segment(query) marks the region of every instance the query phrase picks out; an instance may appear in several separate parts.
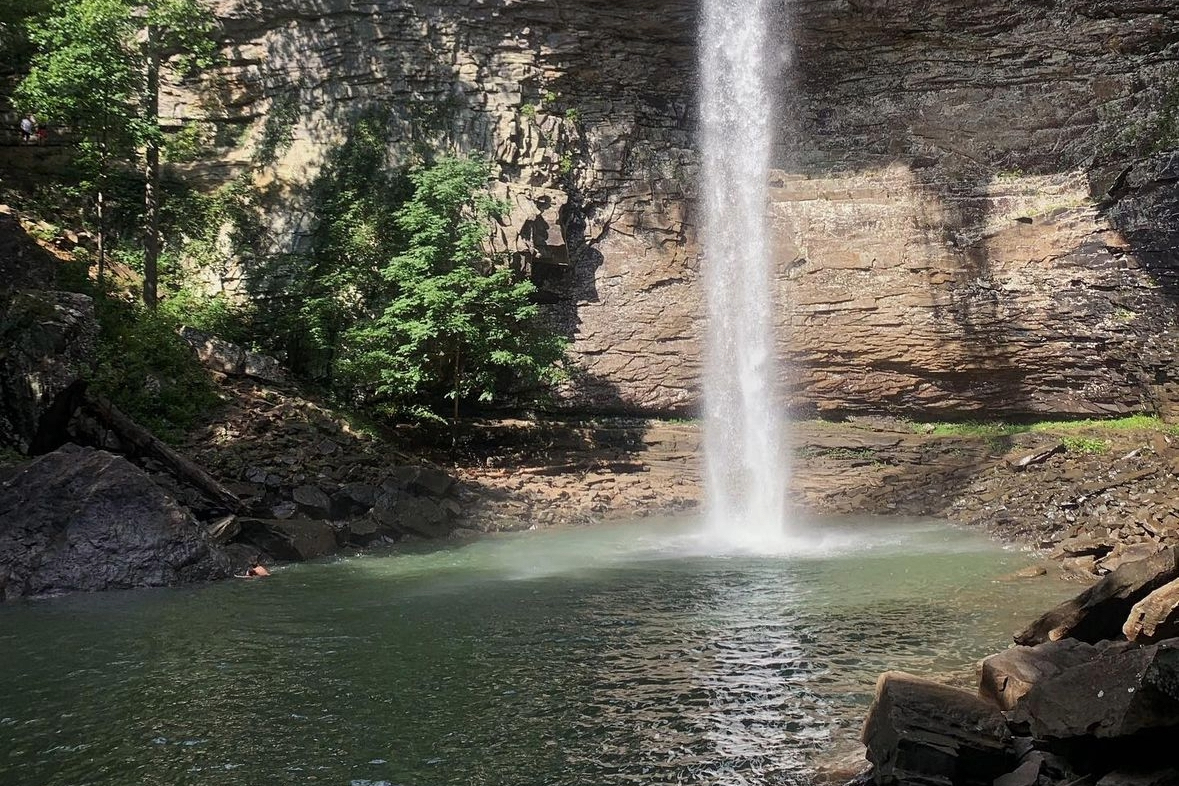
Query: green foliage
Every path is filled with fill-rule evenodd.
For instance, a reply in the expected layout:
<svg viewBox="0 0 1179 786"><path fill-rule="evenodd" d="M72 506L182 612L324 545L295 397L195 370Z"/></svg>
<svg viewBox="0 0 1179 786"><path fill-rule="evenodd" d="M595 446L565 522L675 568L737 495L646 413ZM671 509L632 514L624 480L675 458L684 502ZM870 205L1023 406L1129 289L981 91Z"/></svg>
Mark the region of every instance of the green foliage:
<svg viewBox="0 0 1179 786"><path fill-rule="evenodd" d="M535 287L515 270L485 252L490 220L504 216L509 206L491 197L486 188L490 167L483 161L448 157L410 173L414 194L394 215L395 226L405 235L405 247L378 270L385 285L377 311L345 331L339 365L342 380L371 400L401 405L444 397L458 401L472 399L491 401L506 383L522 380L534 383L552 381L564 349L563 341L538 329L539 310L533 300Z"/></svg>
<svg viewBox="0 0 1179 786"><path fill-rule="evenodd" d="M176 325L188 326L234 343L249 345L253 336L251 328L253 317L251 309L232 300L224 294L207 295L191 286L180 286L172 290L157 311Z"/></svg>
<svg viewBox="0 0 1179 786"><path fill-rule="evenodd" d="M393 216L413 191L405 175L390 165L384 114L373 113L356 121L345 143L331 152L311 190L318 225L309 256L299 260L277 260L259 275L287 283L271 307L257 316L260 342L285 358L294 373L333 386L337 354L343 333L379 305L387 286L379 274L379 268L405 244Z"/></svg>
<svg viewBox="0 0 1179 786"><path fill-rule="evenodd" d="M26 28L28 19L44 13L48 5L48 0L22 0L18 2L0 3L0 72L21 73L27 70L29 61L35 50L33 44L28 38Z"/></svg>
<svg viewBox="0 0 1179 786"><path fill-rule="evenodd" d="M293 96L280 96L273 101L264 123L261 139L255 150L254 157L257 163L264 166L274 163L280 154L292 144L294 127L298 119L298 104Z"/></svg>
<svg viewBox="0 0 1179 786"><path fill-rule="evenodd" d="M215 18L198 0L154 0L145 4L119 0L54 0L43 13L34 15L26 21L27 36L36 48L28 73L16 90L16 103L22 110L36 113L52 124L67 126L83 135L87 144L124 159L134 158L140 145L162 136L158 126L143 119L146 64L151 56L173 57L173 65L182 73L196 67L206 67L213 62ZM150 28L151 36L141 34Z"/></svg>
<svg viewBox="0 0 1179 786"><path fill-rule="evenodd" d="M165 160L172 162L190 162L199 160L210 149L214 132L208 125L196 122L186 122L177 130L164 136L162 152Z"/></svg>
<svg viewBox="0 0 1179 786"><path fill-rule="evenodd" d="M1069 453L1092 454L1100 454L1108 452L1110 445L1109 441L1100 438L1076 436L1067 436L1062 438L1062 443Z"/></svg>
<svg viewBox="0 0 1179 786"><path fill-rule="evenodd" d="M32 59L29 72L16 89L16 105L25 111L34 112L44 121L81 130L92 146L133 145L136 139L133 126L136 113L135 101L142 86L142 66L136 54L136 24L131 15L131 6L123 0L58 0L43 14L30 19L27 27L28 37L38 50Z"/></svg>
<svg viewBox="0 0 1179 786"><path fill-rule="evenodd" d="M914 431L943 436L1004 437L1027 432L1062 434L1091 431L1125 432L1148 431L1169 431L1173 429L1155 415L1138 414L1117 419L1091 419L1064 421L1042 421L1030 423L979 422L975 421L952 423L917 423L911 424Z"/></svg>
<svg viewBox="0 0 1179 786"><path fill-rule="evenodd" d="M36 46L27 74L15 90L15 103L20 110L37 114L42 122L70 129L77 137L75 164L100 203L116 161L133 170L141 161L146 202L154 207L145 211L146 225L144 297L155 307L158 229L155 219L156 189L159 178L159 149L166 138L158 119L159 62L167 60L180 75L214 62L216 17L198 0L148 0L139 4L125 0L51 0L47 10L26 20L27 37ZM105 234L105 220L99 222L99 230Z"/></svg>
<svg viewBox="0 0 1179 786"><path fill-rule="evenodd" d="M537 116L538 110L536 105L530 103L526 103L521 106L520 111L521 116L528 119L533 119Z"/></svg>
<svg viewBox="0 0 1179 786"><path fill-rule="evenodd" d="M189 428L200 421L218 402L211 380L199 364L191 348L177 336L177 323L165 312L153 312L138 304L126 302L112 296L99 294L96 303L101 330L99 338L97 371L91 384L96 391L106 396L127 414L167 441L176 441Z"/></svg>

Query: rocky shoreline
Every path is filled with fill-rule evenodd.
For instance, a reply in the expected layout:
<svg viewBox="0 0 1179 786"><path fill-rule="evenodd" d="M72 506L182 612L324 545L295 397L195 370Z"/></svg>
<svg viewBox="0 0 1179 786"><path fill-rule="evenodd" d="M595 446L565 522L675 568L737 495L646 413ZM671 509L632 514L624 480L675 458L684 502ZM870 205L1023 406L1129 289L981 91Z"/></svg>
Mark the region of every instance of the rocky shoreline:
<svg viewBox="0 0 1179 786"><path fill-rule="evenodd" d="M1014 637L1017 646L983 660L976 694L897 672L882 674L862 733L872 767L857 783L1023 786L1075 785L1110 786L1162 786L1179 783L1179 767L1168 744L1179 725L1179 637L1179 550L1172 547L1139 561L1125 563L1090 588L1042 616Z"/></svg>
<svg viewBox="0 0 1179 786"><path fill-rule="evenodd" d="M136 460L154 482L198 519L214 545L226 549L235 568L255 559L302 560L409 538L433 539L479 533L695 512L701 503L701 429L698 423L619 418L471 420L463 424L457 453L438 451L439 436L419 426L382 433L363 429L294 389L264 361L228 363L234 347L223 345L200 352L217 380L224 405L179 448L231 494L230 504L186 483L150 456ZM803 515L875 515L930 516L985 530L1001 540L1046 550L1058 558L1065 574L1088 582L1127 562L1179 543L1179 514L1170 502L1179 496L1179 448L1165 429L1070 431L1067 437L1032 431L1006 436L940 436L900 420L864 419L840 423L796 423L791 435L794 466L792 493ZM115 436L82 427L96 447L119 453L129 449Z"/></svg>

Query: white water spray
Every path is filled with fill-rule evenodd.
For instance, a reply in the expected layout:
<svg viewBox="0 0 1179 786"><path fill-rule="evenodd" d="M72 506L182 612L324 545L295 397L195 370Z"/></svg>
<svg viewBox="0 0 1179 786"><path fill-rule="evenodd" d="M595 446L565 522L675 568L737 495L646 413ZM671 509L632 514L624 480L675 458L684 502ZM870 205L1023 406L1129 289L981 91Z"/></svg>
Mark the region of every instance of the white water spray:
<svg viewBox="0 0 1179 786"><path fill-rule="evenodd" d="M706 350L705 403L705 456L710 536L722 546L756 550L775 550L785 538L785 491L789 470L783 447L774 334L773 272L766 226L767 190L774 119L768 49L770 41L769 0L704 0L704 15L700 37L702 194L705 283L710 315Z"/></svg>

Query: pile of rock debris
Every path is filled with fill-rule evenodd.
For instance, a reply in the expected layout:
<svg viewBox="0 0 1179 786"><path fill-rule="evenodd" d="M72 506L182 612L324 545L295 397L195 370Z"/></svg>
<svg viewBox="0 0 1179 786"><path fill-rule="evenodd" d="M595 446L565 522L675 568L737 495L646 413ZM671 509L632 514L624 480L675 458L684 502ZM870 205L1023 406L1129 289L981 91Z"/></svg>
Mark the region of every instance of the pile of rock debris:
<svg viewBox="0 0 1179 786"><path fill-rule="evenodd" d="M1147 559L1125 563L1090 588L1046 614L1015 637L1017 646L984 660L977 695L898 672L881 676L862 736L873 768L859 782L905 786L1163 786L1179 784L1179 763L1172 747L1179 725L1179 548L1169 548Z"/></svg>

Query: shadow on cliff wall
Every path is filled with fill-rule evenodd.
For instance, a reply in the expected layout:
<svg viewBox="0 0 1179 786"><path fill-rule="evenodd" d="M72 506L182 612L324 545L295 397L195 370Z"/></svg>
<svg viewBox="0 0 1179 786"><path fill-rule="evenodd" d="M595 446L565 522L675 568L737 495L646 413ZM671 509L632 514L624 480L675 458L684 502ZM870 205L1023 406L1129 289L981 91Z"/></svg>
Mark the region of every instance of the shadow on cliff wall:
<svg viewBox="0 0 1179 786"><path fill-rule="evenodd" d="M1150 80L1141 71L1143 61L1179 60L1179 12L1166 9L1072 2L1011 7L1008 3L935 4L913 2L794 0L793 19L781 18L778 40L793 40L797 48L797 93L786 101L795 133L778 145L779 168L815 177L869 173L902 163L922 198L941 208L916 227L926 246L938 250L948 282L932 284L934 334L953 348L956 367L899 368L916 382L943 389L946 399L975 404L937 412L938 417L1029 417L1079 406L1081 384L1098 386L1101 368L1087 368L1081 380L1046 379L1024 353L1029 346L1052 340L1064 345L1097 347L1088 353L1108 364L1108 375L1137 375L1119 355L1119 335L1085 336L1086 324L1109 320L1120 306L1107 292L1084 293L1079 282L1062 281L1053 298L1052 336L1032 336L1004 290L989 245L998 231L992 210L1003 201L1002 183L1027 176L1078 173L1092 168L1095 156L1117 156L1117 151L1097 149L1101 134L1112 132L1107 116L1135 108ZM1107 254L1110 268L1138 266L1156 279L1166 312L1179 298L1174 279L1160 272L1175 265L1177 243L1165 241L1166 251L1150 259L1158 239L1139 221L1126 249ZM1096 268L1097 246L1051 251L1061 258L1081 258ZM918 399L883 401L882 411L913 411ZM1117 412L1125 400L1105 402L1096 393L1092 413ZM900 367L890 359L869 358L864 373ZM1068 40L1077 44L1049 56L1045 40ZM1106 211L1114 226L1127 227L1115 211ZM1150 336L1153 326L1143 326L1139 338Z"/></svg>

